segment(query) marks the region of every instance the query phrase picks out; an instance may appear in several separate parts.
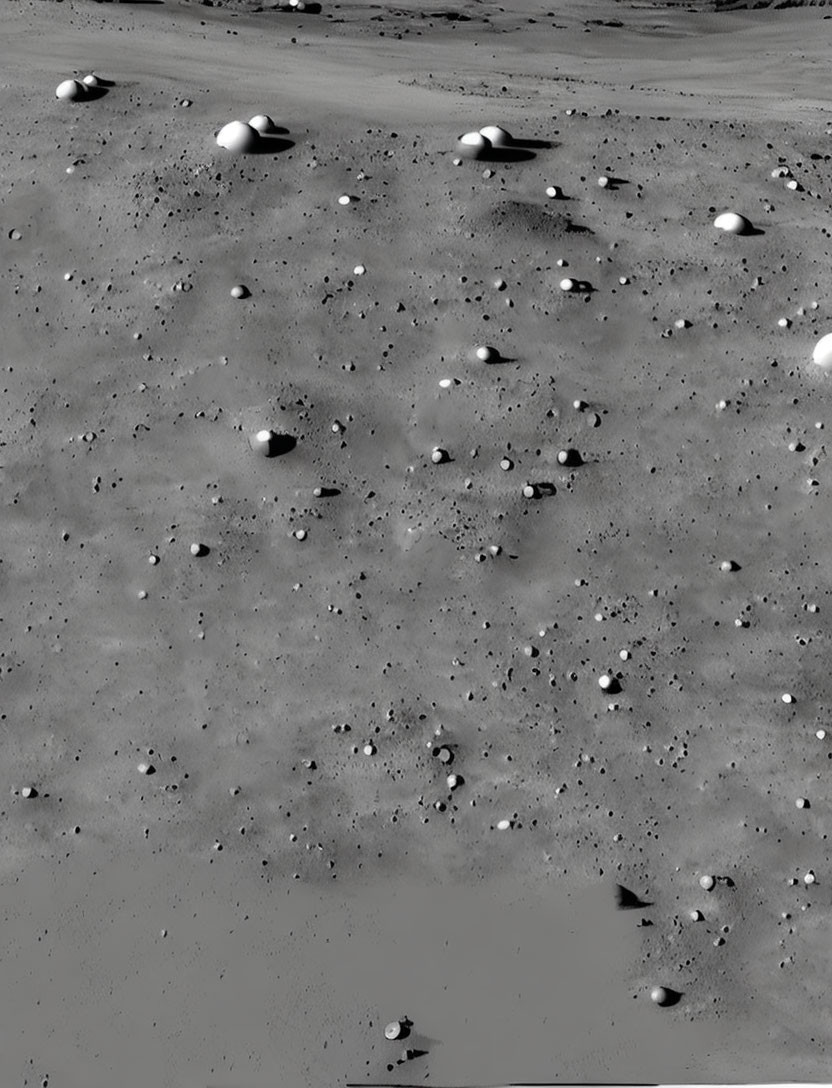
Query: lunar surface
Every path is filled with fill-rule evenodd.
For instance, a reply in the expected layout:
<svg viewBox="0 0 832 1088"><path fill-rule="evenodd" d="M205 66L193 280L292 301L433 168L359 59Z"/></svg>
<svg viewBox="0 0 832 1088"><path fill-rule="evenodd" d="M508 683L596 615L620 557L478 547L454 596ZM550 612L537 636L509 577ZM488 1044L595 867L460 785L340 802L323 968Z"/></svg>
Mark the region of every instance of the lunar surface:
<svg viewBox="0 0 832 1088"><path fill-rule="evenodd" d="M826 76L832 29L825 7L735 10L606 2L195 3L18 2L0 14L2 77L0 553L0 987L4 1084L14 1088L252 1088L425 1084L429 1088L567 1081L692 1082L828 1080L830 1053L830 685L832 344L832 96Z"/></svg>

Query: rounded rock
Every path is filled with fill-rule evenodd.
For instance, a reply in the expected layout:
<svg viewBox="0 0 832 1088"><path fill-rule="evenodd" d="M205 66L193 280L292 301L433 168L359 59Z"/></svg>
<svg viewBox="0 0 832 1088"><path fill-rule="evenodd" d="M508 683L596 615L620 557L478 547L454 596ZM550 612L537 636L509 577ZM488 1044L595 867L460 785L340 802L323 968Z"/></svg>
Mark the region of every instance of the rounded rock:
<svg viewBox="0 0 832 1088"><path fill-rule="evenodd" d="M251 118L248 124L261 135L271 134L275 132L276 126L272 118L264 114L258 114Z"/></svg>
<svg viewBox="0 0 832 1088"><path fill-rule="evenodd" d="M748 234L752 228L751 222L744 216L735 212L730 211L719 214L714 221L714 227L728 233L739 235Z"/></svg>
<svg viewBox="0 0 832 1088"><path fill-rule="evenodd" d="M489 125L479 129L479 135L488 140L491 146L495 148L505 148L511 146L513 139L508 131L500 126L494 125Z"/></svg>
<svg viewBox="0 0 832 1088"><path fill-rule="evenodd" d="M251 450L265 457L273 456L276 434L270 429L263 429L249 435L249 443Z"/></svg>
<svg viewBox="0 0 832 1088"><path fill-rule="evenodd" d="M216 139L217 145L227 150L237 153L251 153L259 144L260 134L255 128L248 124L235 120L222 127L217 134Z"/></svg>
<svg viewBox="0 0 832 1088"><path fill-rule="evenodd" d="M403 1028L401 1021L394 1021L387 1024L384 1031L385 1038L391 1041L398 1039L402 1036Z"/></svg>
<svg viewBox="0 0 832 1088"><path fill-rule="evenodd" d="M55 93L57 98L67 101L76 101L84 99L86 96L87 88L83 82L75 79L69 79L61 82L57 87Z"/></svg>
<svg viewBox="0 0 832 1088"><path fill-rule="evenodd" d="M480 361L486 363L491 363L497 361L500 356L498 350L490 346L478 346L475 351L476 358Z"/></svg>
<svg viewBox="0 0 832 1088"><path fill-rule="evenodd" d="M832 369L832 332L822 337L817 343L813 351L812 358L813 362L822 369L827 370Z"/></svg>
<svg viewBox="0 0 832 1088"><path fill-rule="evenodd" d="M576 449L570 448L559 450L557 457L557 461L561 466L570 467L578 466L583 462L580 454Z"/></svg>
<svg viewBox="0 0 832 1088"><path fill-rule="evenodd" d="M703 890L708 891L712 890L715 885L715 878L711 875L702 875L699 880L699 885Z"/></svg>
<svg viewBox="0 0 832 1088"><path fill-rule="evenodd" d="M459 137L457 144L457 150L460 155L470 159L479 159L488 153L492 147L490 140L480 132L468 132Z"/></svg>
<svg viewBox="0 0 832 1088"><path fill-rule="evenodd" d="M249 293L248 289L243 285L238 284L232 287L230 291L231 297L238 299L242 299L248 297Z"/></svg>
<svg viewBox="0 0 832 1088"><path fill-rule="evenodd" d="M652 1001L659 1006L665 1006L671 1001L671 993L664 986L656 986L652 988L650 995Z"/></svg>

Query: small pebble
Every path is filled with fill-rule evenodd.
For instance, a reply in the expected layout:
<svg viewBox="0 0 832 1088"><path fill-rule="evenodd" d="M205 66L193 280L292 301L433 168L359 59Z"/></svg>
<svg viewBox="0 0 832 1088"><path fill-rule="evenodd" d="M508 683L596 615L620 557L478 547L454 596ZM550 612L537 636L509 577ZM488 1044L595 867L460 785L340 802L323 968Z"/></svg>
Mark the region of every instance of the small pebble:
<svg viewBox="0 0 832 1088"><path fill-rule="evenodd" d="M363 747L363 751L364 755L368 756L372 756L376 753L376 749L374 745L369 743Z"/></svg>
<svg viewBox="0 0 832 1088"><path fill-rule="evenodd" d="M502 819L496 825L497 829L502 830L508 830L511 826L511 821L507 819Z"/></svg>
<svg viewBox="0 0 832 1088"><path fill-rule="evenodd" d="M351 203L351 199L349 195L344 194L338 198L338 203L343 206L345 206Z"/></svg>
<svg viewBox="0 0 832 1088"><path fill-rule="evenodd" d="M795 702L794 696L789 693L782 693L781 698L782 702L786 704L791 704Z"/></svg>

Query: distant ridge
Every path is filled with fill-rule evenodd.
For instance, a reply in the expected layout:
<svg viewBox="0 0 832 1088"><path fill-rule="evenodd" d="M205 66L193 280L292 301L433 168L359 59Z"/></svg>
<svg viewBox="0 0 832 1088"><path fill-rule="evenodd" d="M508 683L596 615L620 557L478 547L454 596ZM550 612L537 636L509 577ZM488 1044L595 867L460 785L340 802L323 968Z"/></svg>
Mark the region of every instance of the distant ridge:
<svg viewBox="0 0 832 1088"><path fill-rule="evenodd" d="M656 0L654 6L658 8L683 9L688 11L721 12L738 10L773 9L781 9L810 6L817 7L825 7L828 0L664 0L660 2Z"/></svg>

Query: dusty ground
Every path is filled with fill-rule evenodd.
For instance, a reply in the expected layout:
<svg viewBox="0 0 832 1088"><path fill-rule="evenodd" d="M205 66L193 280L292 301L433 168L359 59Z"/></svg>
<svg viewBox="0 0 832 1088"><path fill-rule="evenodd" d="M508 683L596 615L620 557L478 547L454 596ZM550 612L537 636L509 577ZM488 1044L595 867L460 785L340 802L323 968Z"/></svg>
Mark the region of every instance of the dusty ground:
<svg viewBox="0 0 832 1088"><path fill-rule="evenodd" d="M829 768L827 634L832 571L826 461L830 382L809 363L816 338L829 331L830 91L824 77L832 30L821 9L708 15L583 4L557 8L467 4L468 22L431 15L440 5L331 5L315 16L180 6L67 3L6 5L0 18L2 169L2 499L0 973L8 1084L67 1088L365 1083L483 1084L527 1080L828 1080ZM267 111L292 141L283 153L234 158L213 143L220 124ZM538 145L524 161L452 164L456 136L490 122ZM57 101L55 84L93 69L114 86L83 105ZM294 436L296 448L269 461L252 454L246 437L265 425ZM417 1056L402 1065L382 1025L407 1012ZM735 207L761 229L747 238L720 234L712 220ZM644 897L643 909L615 911L616 882ZM658 1009L648 995L659 982L683 994L674 1008ZM780 163L792 168L799 192L770 177ZM557 286L566 274L593 288L567 296ZM501 364L476 361L478 343L499 348ZM562 468L556 453L572 446L585 463ZM619 694L598 688L603 672L620 676ZM527 481L554 491L525 499Z"/></svg>

